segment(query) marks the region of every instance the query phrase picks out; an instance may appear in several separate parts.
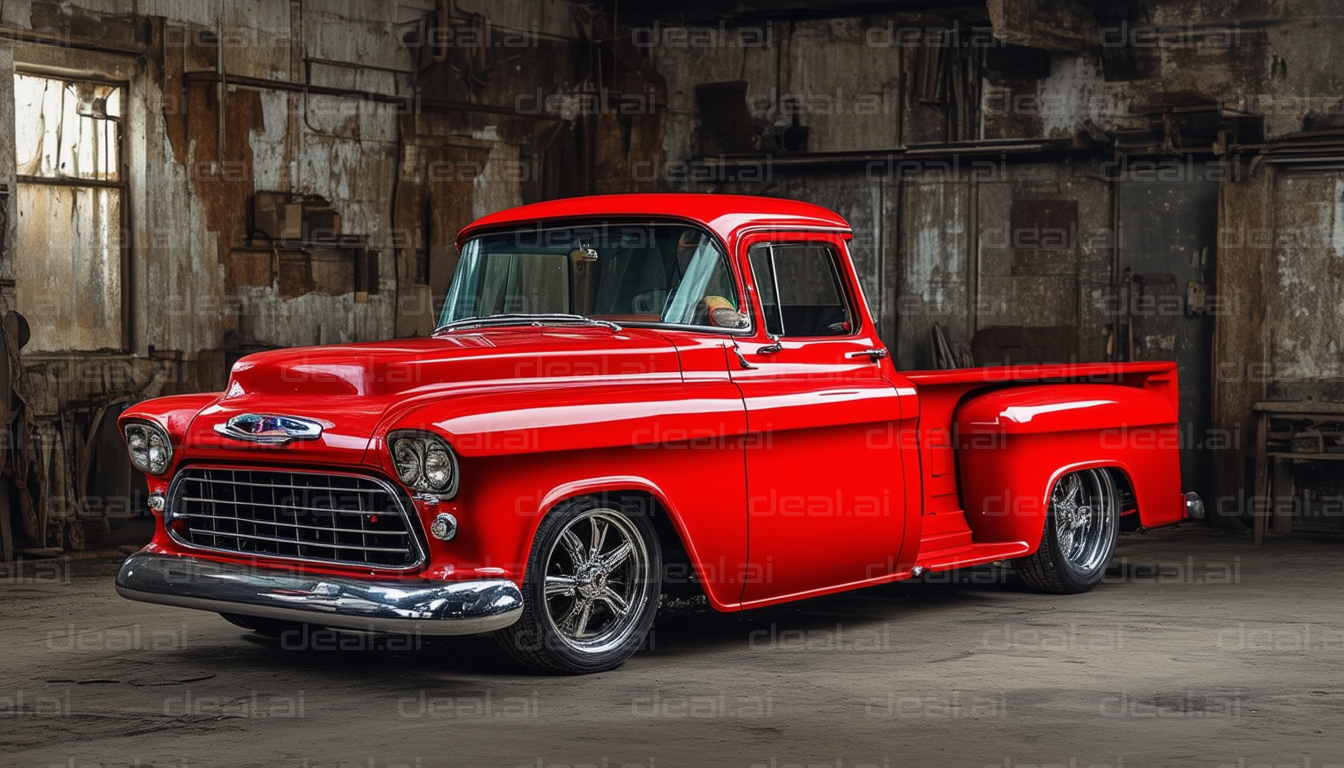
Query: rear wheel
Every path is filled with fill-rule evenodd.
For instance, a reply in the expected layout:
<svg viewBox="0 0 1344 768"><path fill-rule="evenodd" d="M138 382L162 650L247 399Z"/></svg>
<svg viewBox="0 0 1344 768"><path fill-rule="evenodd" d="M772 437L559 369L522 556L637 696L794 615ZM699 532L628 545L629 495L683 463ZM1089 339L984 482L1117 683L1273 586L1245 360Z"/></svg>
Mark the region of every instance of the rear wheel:
<svg viewBox="0 0 1344 768"><path fill-rule="evenodd" d="M593 497L584 497L563 504L547 515L538 528L523 584L524 611L518 622L496 633L505 651L522 664L546 671L576 674L604 671L617 667L637 651L654 620L660 591L661 554L655 530L645 511L632 504L611 504Z"/></svg>
<svg viewBox="0 0 1344 768"><path fill-rule="evenodd" d="M1088 591L1101 581L1113 554L1118 536L1119 504L1118 492L1111 471L1106 469L1090 469L1069 473L1059 478L1052 490L1040 546L1034 554L1014 561L1015 570L1031 588L1047 593L1068 594Z"/></svg>

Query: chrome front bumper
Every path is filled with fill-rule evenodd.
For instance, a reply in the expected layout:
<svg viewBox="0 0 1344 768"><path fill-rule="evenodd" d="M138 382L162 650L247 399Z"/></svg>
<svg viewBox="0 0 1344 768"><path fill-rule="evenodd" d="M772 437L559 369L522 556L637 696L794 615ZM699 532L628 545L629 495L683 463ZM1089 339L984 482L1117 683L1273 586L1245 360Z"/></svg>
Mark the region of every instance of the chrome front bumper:
<svg viewBox="0 0 1344 768"><path fill-rule="evenodd" d="M484 633L506 627L517 621L523 610L522 594L517 585L507 579L452 582L421 580L367 580L342 576L308 575L277 569L220 563L194 557L141 552L127 558L116 577L116 591L123 597L139 601L219 612L304 622L330 627L385 632L442 636Z"/></svg>

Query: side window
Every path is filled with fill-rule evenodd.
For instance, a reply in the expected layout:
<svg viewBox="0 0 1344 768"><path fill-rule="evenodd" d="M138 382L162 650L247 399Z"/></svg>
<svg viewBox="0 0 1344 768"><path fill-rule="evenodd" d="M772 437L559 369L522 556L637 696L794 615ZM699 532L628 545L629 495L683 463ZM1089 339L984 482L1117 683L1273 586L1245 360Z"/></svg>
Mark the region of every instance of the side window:
<svg viewBox="0 0 1344 768"><path fill-rule="evenodd" d="M846 299L840 277L838 255L832 247L823 244L796 243L792 244L758 244L749 249L748 258L759 294L768 333L782 337L818 337L848 335L853 329L852 313Z"/></svg>
<svg viewBox="0 0 1344 768"><path fill-rule="evenodd" d="M663 322L678 324L738 329L749 327L749 316L744 312L723 251L715 241L694 230L688 230L679 238L675 265L679 276L662 315Z"/></svg>

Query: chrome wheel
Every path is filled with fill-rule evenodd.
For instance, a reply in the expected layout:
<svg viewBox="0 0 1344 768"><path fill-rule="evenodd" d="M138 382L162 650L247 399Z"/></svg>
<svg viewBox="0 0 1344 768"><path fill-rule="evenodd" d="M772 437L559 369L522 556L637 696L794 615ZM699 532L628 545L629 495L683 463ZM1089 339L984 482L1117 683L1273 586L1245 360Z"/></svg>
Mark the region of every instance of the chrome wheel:
<svg viewBox="0 0 1344 768"><path fill-rule="evenodd" d="M1067 474L1057 482L1051 496L1051 512L1061 555L1070 566L1080 574L1090 574L1107 565L1111 555L1113 534L1110 529L1114 522L1114 510L1108 508L1114 497L1109 472L1091 470Z"/></svg>
<svg viewBox="0 0 1344 768"><path fill-rule="evenodd" d="M591 673L618 667L639 649L654 620L661 588L661 550L650 515L654 513L643 497L610 499L590 496L564 502L545 516L537 528L523 581L524 609L518 622L496 633L504 650L518 661L537 669L567 673Z"/></svg>
<svg viewBox="0 0 1344 768"><path fill-rule="evenodd" d="M1119 502L1114 470L1101 468L1076 471L1061 476L1051 490L1041 542L1036 552L1014 562L1016 571L1028 585L1037 590L1061 594L1087 591L1100 582L1114 552L1118 534Z"/></svg>
<svg viewBox="0 0 1344 768"><path fill-rule="evenodd" d="M546 615L559 637L576 649L591 653L602 653L624 642L640 613L643 587L649 576L649 556L642 538L623 514L611 509L599 508L584 512L565 527L552 545L546 559L545 589Z"/></svg>

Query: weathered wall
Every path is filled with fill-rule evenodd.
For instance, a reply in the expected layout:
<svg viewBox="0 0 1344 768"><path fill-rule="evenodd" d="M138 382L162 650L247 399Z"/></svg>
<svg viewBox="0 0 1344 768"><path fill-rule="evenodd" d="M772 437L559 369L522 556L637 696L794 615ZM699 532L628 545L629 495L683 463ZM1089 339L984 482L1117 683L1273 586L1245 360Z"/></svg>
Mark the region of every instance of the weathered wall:
<svg viewBox="0 0 1344 768"><path fill-rule="evenodd" d="M1146 129L1154 116L1171 107L1220 109L1264 116L1266 136L1275 137L1303 130L1305 123L1340 113L1338 50L1340 46L1338 5L1330 0L1250 0L1234 3L1188 1L1101 4L1094 16L1101 23L1078 33L1073 45L1058 39L1060 29L1049 9L1068 5L1088 11L1084 4L1052 0L990 0L990 6L1007 6L1021 11L996 24L996 33L1014 43L1054 53L1046 74L1030 71L1037 64L1019 57L985 86L985 136L1074 136L1088 119L1107 132ZM1176 149L1202 149L1187 131L1185 143L1175 136Z"/></svg>
<svg viewBox="0 0 1344 768"><path fill-rule="evenodd" d="M1031 162L1007 155L963 155L947 140L956 138L954 112L964 119L968 94L954 99L951 85L928 95L948 103L924 102L910 83L927 64L910 41L926 39L947 20L919 15L747 24L696 43L696 32L648 37L647 55L668 82L669 108L660 169L666 185L676 189L781 195L814 201L838 211L856 226L854 250L866 295L901 368L932 366L930 332L940 324L955 346L968 345L976 329L998 325L1086 325L1074 354L1079 359L1105 359L1108 349L1096 294L1110 287L1111 199L1097 162L1066 164ZM746 81L746 102L758 132L798 122L809 130L806 155L767 149L726 168L696 164L702 153L695 87L705 82ZM1013 262L1012 201L1064 199L1079 205L1077 231L1067 232L1051 258ZM905 146L924 143L947 148L919 160L905 152ZM993 42L987 31L973 33L970 26L960 29L962 44ZM1071 89L1074 79L1064 78L1045 87L1061 91ZM824 153L869 153L861 158L827 157ZM972 58L967 53L948 52L947 61Z"/></svg>
<svg viewBox="0 0 1344 768"><path fill-rule="evenodd" d="M1087 360L1180 355L1189 398L1183 405L1188 450L1213 441L1212 476L1198 481L1205 491L1233 495L1250 483L1245 469L1254 434L1251 406L1256 400L1341 397L1340 338L1344 338L1344 310L1339 292L1341 198L1337 165L1344 152L1344 66L1337 55L1344 26L1328 0L1089 4L1058 0L989 0L984 12L890 14L818 21L750 20L725 28L692 27L645 37L644 52L668 82L668 123L659 169L669 188L795 196L833 208L856 224L855 249L865 290L901 368L933 365L931 330L940 324L955 350L988 326L1073 327L1079 335L1069 358ZM756 134L787 125L794 115L809 131L806 153L755 143L744 155L722 157L713 143L702 145L696 85L744 80ZM1204 280L1211 323L1189 311L1186 282ZM1042 246L1043 231L1031 222L1069 222L1064 239ZM1211 184L1222 186L1216 210L1203 202ZM1151 281L1173 277L1169 289Z"/></svg>
<svg viewBox="0 0 1344 768"><path fill-rule="evenodd" d="M69 41L72 47L23 42L21 63L109 74L128 81L132 104L126 123L133 212L130 352L172 351L188 362L213 351L370 339L425 330L430 305L418 298L417 252L449 244L456 229L474 216L519 203L541 174L538 152L528 152L541 130L561 121L518 101L532 91L549 94L573 88L574 68L547 64L576 58L577 28L569 4L505 5L459 3L463 17L428 21L440 30L416 32L415 22L432 14L434 2L337 5L276 2L207 4L147 3L132 17L120 3L16 3L0 7L0 25ZM379 252L377 289L365 298L324 277L321 256L285 253L277 276L267 247L246 241L250 195L263 189L326 197L342 215L344 232L368 236L369 247ZM430 186L454 183L451 199L437 202L460 213L434 229L438 243L424 244L420 215ZM420 50L403 44L404 35L444 38L445 62L422 62ZM200 373L200 385L218 385L225 373L216 355ZM442 147L456 142L470 145L471 158L435 157ZM127 52L91 55L84 45ZM469 101L496 109L473 114ZM390 216L394 200L408 217ZM402 289L413 297L397 309ZM221 62L225 100L219 104Z"/></svg>
<svg viewBox="0 0 1344 768"><path fill-rule="evenodd" d="M613 148L601 109L585 108L583 99L611 90L648 94L649 104L665 102L658 80L640 69L630 47L593 42L610 38L601 15L565 2L493 4L482 0L352 3L250 2L200 3L81 1L0 3L0 76L11 77L11 52L21 68L125 82L129 101L122 122L127 215L124 305L127 324L123 349L25 353L20 385L31 444L23 451L25 544L83 546L86 529L75 517L97 517L86 491L91 470L130 476L120 446L113 446L121 466L98 465L93 430L106 430L126 403L161 394L222 388L233 358L261 348L369 340L429 333L454 260L455 233L475 217L542 197L634 188L629 159L662 143L661 113L651 108L613 123L624 134ZM354 252L312 245L274 247L250 229L250 197L261 190L325 197L342 216L342 233L364 237L377 258L373 279L356 291ZM0 183L14 187L12 132L0 132ZM14 276L13 215L0 248L0 279ZM12 88L0 88L0 123L14 120ZM16 306L15 294L33 286L4 284L5 310ZM617 56L632 61L616 74L599 68ZM108 534L106 518L92 527Z"/></svg>
<svg viewBox="0 0 1344 768"><path fill-rule="evenodd" d="M1344 399L1344 175L1339 172L1275 173L1273 181L1273 248L1262 266L1264 312L1261 329L1269 378L1267 393L1268 399L1289 400L1317 398Z"/></svg>
<svg viewBox="0 0 1344 768"><path fill-rule="evenodd" d="M230 360L253 349L426 334L455 261L454 234L476 216L523 202L576 194L668 189L776 195L813 201L842 213L855 227L854 256L865 292L901 368L930 367L935 323L957 350L994 326L1077 329L1064 357L1090 361L1140 355L1127 324L1124 231L1187 233L1197 222L1154 204L1116 231L1124 185L1174 172L1178 184L1210 159L1225 163L1209 292L1223 302L1208 349L1216 371L1206 403L1216 427L1248 435L1251 403L1264 397L1344 396L1338 341L1344 334L1340 275L1344 188L1332 156L1344 156L1340 21L1330 0L1089 4L1068 0L988 0L984 7L806 20L761 15L707 29L648 22L653 5L622 6L619 29L598 7L550 0L506 4L460 0L440 19L434 0L364 3L39 1L0 3L0 78L19 66L109 76L129 85L125 137L129 249L125 274L126 348L27 356L21 383L34 436L33 491L63 521L81 509L92 431L135 398L222 386ZM276 252L248 239L248 199L262 189L323 196L379 255L374 290L355 292L345 256L313 250ZM703 137L697 85L744 82L745 145L729 151ZM10 185L0 281L14 277L14 140L0 131L0 183ZM1219 487L1244 486L1245 438L1214 463ZM1196 254L1175 246L1146 260L1150 272L1181 274ZM1337 142L1303 172L1279 163L1309 141ZM45 543L80 538L63 522L49 529ZM14 119L12 99L0 88L0 124ZM25 286L0 283L6 309ZM1183 316L1148 320L1193 329ZM442 46L427 46L429 28L439 28Z"/></svg>

